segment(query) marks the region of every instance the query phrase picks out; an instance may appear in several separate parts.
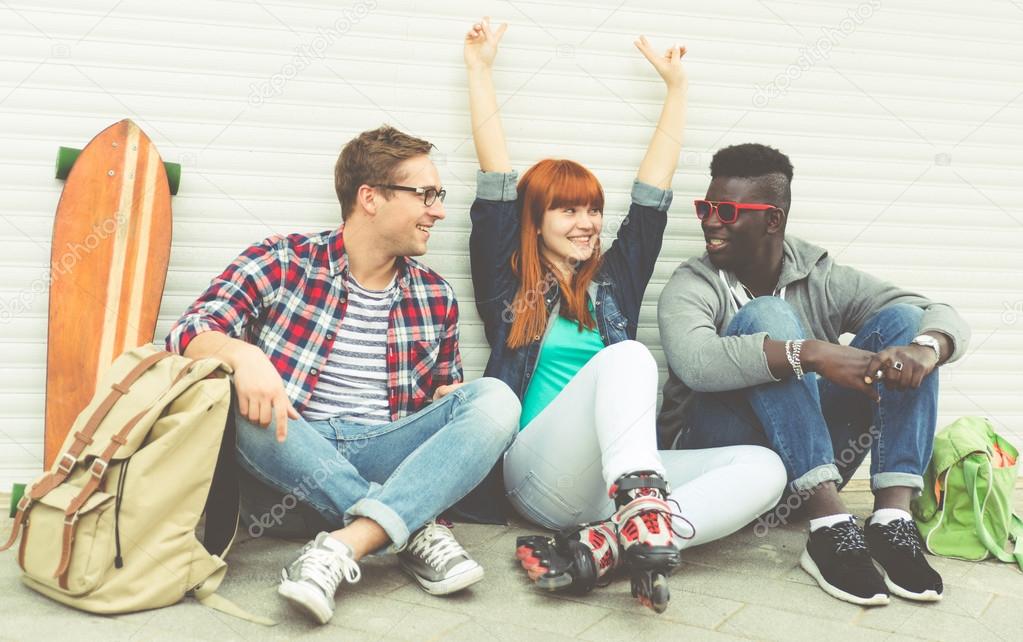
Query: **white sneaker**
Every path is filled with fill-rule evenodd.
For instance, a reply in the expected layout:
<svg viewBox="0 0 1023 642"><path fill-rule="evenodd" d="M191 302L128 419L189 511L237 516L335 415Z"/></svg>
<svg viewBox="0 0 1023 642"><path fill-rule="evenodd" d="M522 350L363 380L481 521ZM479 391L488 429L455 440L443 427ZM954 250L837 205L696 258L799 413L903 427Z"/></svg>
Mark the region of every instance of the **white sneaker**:
<svg viewBox="0 0 1023 642"><path fill-rule="evenodd" d="M434 595L443 595L459 591L483 579L484 570L462 547L448 528L435 522L430 522L412 535L405 549L397 554L403 569L414 577L425 591Z"/></svg>
<svg viewBox="0 0 1023 642"><path fill-rule="evenodd" d="M305 545L297 559L282 570L282 581L278 588L278 593L297 606L310 614L321 624L327 623L333 617L336 591L342 577L350 583L358 582L361 577L361 572L351 550L347 545L332 537L326 532L320 532L315 539Z"/></svg>

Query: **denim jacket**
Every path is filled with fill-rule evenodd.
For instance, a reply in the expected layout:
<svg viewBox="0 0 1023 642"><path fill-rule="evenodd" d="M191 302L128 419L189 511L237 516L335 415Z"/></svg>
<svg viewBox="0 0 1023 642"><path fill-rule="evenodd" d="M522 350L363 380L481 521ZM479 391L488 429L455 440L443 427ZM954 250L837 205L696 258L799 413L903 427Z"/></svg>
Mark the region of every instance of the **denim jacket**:
<svg viewBox="0 0 1023 642"><path fill-rule="evenodd" d="M470 258L477 308L483 321L491 353L484 375L501 379L523 398L537 363L544 337L538 336L530 344L518 349L509 349L506 343L514 317L514 301L520 282L511 268L510 259L520 242L519 206L516 192L517 173L481 172L477 176L477 197L471 208ZM661 248L672 192L636 181L632 189L632 203L627 216L620 221L616 239L602 257L602 265L588 289L594 308L598 330L605 346L636 337L642 300ZM543 297L550 318L559 313L560 289L555 282L535 295ZM613 223L605 218L604 229Z"/></svg>

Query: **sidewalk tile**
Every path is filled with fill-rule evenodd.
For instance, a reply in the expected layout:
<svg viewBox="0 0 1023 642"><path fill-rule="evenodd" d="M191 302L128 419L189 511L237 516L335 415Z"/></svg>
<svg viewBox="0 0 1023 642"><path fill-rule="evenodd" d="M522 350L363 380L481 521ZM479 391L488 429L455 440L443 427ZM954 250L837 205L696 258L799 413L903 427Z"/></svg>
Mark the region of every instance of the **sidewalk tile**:
<svg viewBox="0 0 1023 642"><path fill-rule="evenodd" d="M961 577L955 580L956 585L981 591L990 591L997 594L1013 597L1023 595L1023 574L1016 565L993 560L988 560L979 562L959 562L970 567Z"/></svg>
<svg viewBox="0 0 1023 642"><path fill-rule="evenodd" d="M687 590L703 594L801 614L807 613L838 622L849 622L860 612L860 607L830 597L815 584L811 586L800 582L760 577L753 578L743 573L684 564L675 574L688 576Z"/></svg>
<svg viewBox="0 0 1023 642"><path fill-rule="evenodd" d="M1021 629L1020 620L1023 613L1023 596L1018 598L1003 596L996 596L980 618L985 625L985 633L989 633L994 640L1007 640L1013 638L1019 638Z"/></svg>
<svg viewBox="0 0 1023 642"><path fill-rule="evenodd" d="M383 616L390 616L389 627L375 627L374 635L381 635L390 639L412 641L432 639L446 639L450 632L470 620L469 616L446 609L420 605L403 605L383 611L376 611L376 618ZM344 617L338 618L344 626L360 629L364 628L364 623L346 613Z"/></svg>
<svg viewBox="0 0 1023 642"><path fill-rule="evenodd" d="M0 639L35 640L125 640L140 629L112 618L100 617L84 617L79 613L66 608L63 612L48 613L44 618L37 612L4 613L0 622Z"/></svg>
<svg viewBox="0 0 1023 642"><path fill-rule="evenodd" d="M445 642L478 642L482 640L501 642L517 642L521 641L538 642L564 642L577 639L576 638L530 628L526 622L522 626L505 622L500 622L490 619L474 618L445 633L442 638Z"/></svg>
<svg viewBox="0 0 1023 642"><path fill-rule="evenodd" d="M823 640L853 640L862 641L904 639L886 632L862 628L849 623L835 621L805 613L799 614L762 606L747 606L732 616L718 629L722 632L745 636L759 640L777 640L781 642L819 642Z"/></svg>
<svg viewBox="0 0 1023 642"><path fill-rule="evenodd" d="M817 585L814 579L804 571L798 563L798 560L794 560L792 564L791 568L783 575L781 579L810 586L816 587Z"/></svg>
<svg viewBox="0 0 1023 642"><path fill-rule="evenodd" d="M526 623L532 628L567 636L575 636L606 615L606 608L560 599L545 592L536 590L522 572L516 560L509 560L503 565L485 565L487 575L483 581L457 594L441 597L428 595L416 585L407 585L387 594L389 598L414 604L437 606L450 611L465 614L475 619L509 623L515 625Z"/></svg>
<svg viewBox="0 0 1023 642"><path fill-rule="evenodd" d="M972 589L959 586L952 586L945 584L942 600L934 605L937 610L957 615L961 615L972 618L977 618L982 614L994 598L994 594L988 591Z"/></svg>
<svg viewBox="0 0 1023 642"><path fill-rule="evenodd" d="M743 606L741 602L706 595L687 590L684 576L677 573L669 578L669 586L671 590L671 601L665 613L657 614L643 606L632 596L629 579L624 576L617 576L610 585L594 589L591 593L581 596L566 594L558 594L555 599L576 602L584 605L595 606L621 613L629 617L650 617L713 630L730 615Z"/></svg>
<svg viewBox="0 0 1023 642"><path fill-rule="evenodd" d="M794 551L780 544L772 532L767 537L753 541L734 540L730 538L683 551L682 558L685 562L733 571L740 569L745 573L772 578L782 578L792 569ZM803 547L801 542L797 551Z"/></svg>
<svg viewBox="0 0 1023 642"><path fill-rule="evenodd" d="M935 603L918 603L893 597L892 603L886 607L869 609L855 622L858 626L924 638L931 640L948 640L959 642L964 639L989 638L995 632L976 615L972 614L954 601L951 595L941 602Z"/></svg>
<svg viewBox="0 0 1023 642"><path fill-rule="evenodd" d="M700 640L737 640L742 638L721 632L689 626L657 617L639 617L623 612L614 612L593 625L579 636L580 639L598 642L634 642L639 639L644 642L675 641L681 639L689 641Z"/></svg>

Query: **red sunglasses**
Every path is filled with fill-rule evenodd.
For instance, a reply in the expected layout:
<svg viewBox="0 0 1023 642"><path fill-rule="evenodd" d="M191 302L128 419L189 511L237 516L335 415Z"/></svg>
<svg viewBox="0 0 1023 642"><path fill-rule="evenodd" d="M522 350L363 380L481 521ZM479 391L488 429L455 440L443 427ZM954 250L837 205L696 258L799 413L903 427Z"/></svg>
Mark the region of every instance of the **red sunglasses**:
<svg viewBox="0 0 1023 642"><path fill-rule="evenodd" d="M760 211L764 211L772 209L778 209L776 205L764 203L742 203L723 201L719 202L704 200L694 200L697 218L702 221L706 219L713 214L716 213L722 224L733 224L738 218L739 212L743 210Z"/></svg>

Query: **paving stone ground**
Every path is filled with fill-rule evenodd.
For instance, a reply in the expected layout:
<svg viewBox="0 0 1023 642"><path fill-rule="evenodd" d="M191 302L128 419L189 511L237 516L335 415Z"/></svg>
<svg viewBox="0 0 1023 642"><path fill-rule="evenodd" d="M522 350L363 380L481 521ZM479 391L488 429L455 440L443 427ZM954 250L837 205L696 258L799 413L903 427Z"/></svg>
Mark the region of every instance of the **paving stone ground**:
<svg viewBox="0 0 1023 642"><path fill-rule="evenodd" d="M835 639L876 640L1023 640L1023 575L1013 566L990 561L977 563L931 558L947 584L944 601L927 606L896 599L888 607L860 608L825 596L798 566L798 557L805 540L805 525L791 524L771 529L764 537L751 526L721 541L684 551L682 567L670 578L672 601L666 613L658 615L642 607L631 597L625 577L584 597L553 595L534 590L513 556L515 536L537 531L520 522L504 527L457 524L454 533L487 570L484 581L459 595L438 598L426 594L400 570L393 556L378 557L364 563L361 583L341 586L334 619L326 626L314 626L280 600L275 591L280 568L292 559L301 543L263 537L238 542L229 557L230 571L219 592L249 610L280 622L274 627L257 626L204 607L189 599L166 609L109 617L77 612L49 600L22 586L12 552L0 553L0 640L104 640L291 640L579 640L622 641L755 639L816 642ZM859 517L869 514L870 493L846 493L845 500ZM0 523L0 534L6 535L11 525L5 514ZM1017 496L1017 510L1023 510L1023 497Z"/></svg>

